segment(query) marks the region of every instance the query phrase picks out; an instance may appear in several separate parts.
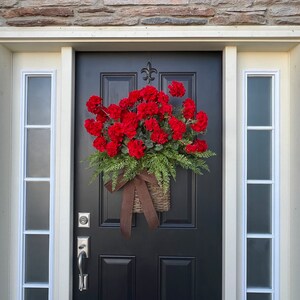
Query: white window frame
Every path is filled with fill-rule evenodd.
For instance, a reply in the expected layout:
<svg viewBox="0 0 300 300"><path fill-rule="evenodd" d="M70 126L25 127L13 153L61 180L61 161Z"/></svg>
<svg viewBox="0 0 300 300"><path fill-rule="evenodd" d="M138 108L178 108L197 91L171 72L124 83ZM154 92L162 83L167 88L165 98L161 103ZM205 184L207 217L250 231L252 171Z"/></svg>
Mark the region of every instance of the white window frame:
<svg viewBox="0 0 300 300"><path fill-rule="evenodd" d="M54 266L54 206L55 184L55 123L56 101L56 70L21 70L21 107L20 114L21 126L20 130L21 134L21 142L20 157L21 155L20 171L19 216L19 253L18 257L19 279L18 277L19 283L18 299L23 300L25 288L48 288L48 299L53 300L53 288ZM36 177L32 178L26 178L26 156L27 136L26 132L28 128L45 128L50 129L50 176L45 178L40 178ZM28 234L41 234L49 236L49 283L25 283L25 236ZM25 230L26 212L25 204L26 196L25 187L26 182L35 182L33 181L44 182L49 182L50 187L49 208L49 230ZM51 79L51 116L50 125L27 125L27 87L29 77L50 77Z"/></svg>
<svg viewBox="0 0 300 300"><path fill-rule="evenodd" d="M271 300L280 300L280 273L279 269L280 261L280 181L280 147L279 143L280 121L280 74L279 70L266 70L252 69L243 71L243 157L243 239L243 253L242 257L243 281L243 300L247 300L247 292L260 293L271 293ZM247 288L247 238L267 238L272 239L272 254L272 289L258 288ZM249 183L264 184L264 183L272 185L272 210L271 214L272 220L272 234L247 234L247 184ZM271 180L247 180L247 132L249 129L264 130L270 130L272 133L272 176ZM247 126L247 79L252 76L259 77L265 77L267 76L272 78L272 126Z"/></svg>

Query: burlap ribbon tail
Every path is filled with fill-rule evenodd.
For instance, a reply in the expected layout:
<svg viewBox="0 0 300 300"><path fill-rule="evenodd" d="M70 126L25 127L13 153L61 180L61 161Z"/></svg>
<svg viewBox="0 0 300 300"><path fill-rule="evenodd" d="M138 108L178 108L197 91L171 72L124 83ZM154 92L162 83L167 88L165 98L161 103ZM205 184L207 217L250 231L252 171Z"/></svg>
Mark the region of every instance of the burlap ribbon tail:
<svg viewBox="0 0 300 300"><path fill-rule="evenodd" d="M135 190L137 191L142 207L146 220L150 229L154 229L158 227L159 223L158 217L151 198L146 182L153 184L157 184L157 180L153 174L149 174L145 171L138 174L133 180L125 182L122 175L119 176L117 185L114 191L120 190L123 186L122 201L120 217L120 228L122 233L126 238L130 238L131 234L132 219L133 209L135 194ZM112 187L112 182L110 181L104 185L111 192L113 192Z"/></svg>

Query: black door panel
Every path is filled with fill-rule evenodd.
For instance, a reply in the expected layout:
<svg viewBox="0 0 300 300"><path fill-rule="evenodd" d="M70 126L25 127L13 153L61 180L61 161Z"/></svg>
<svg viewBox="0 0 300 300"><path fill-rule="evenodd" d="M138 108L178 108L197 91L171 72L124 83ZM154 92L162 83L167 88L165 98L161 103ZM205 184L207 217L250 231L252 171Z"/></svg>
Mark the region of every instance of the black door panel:
<svg viewBox="0 0 300 300"><path fill-rule="evenodd" d="M74 193L74 225L78 224L78 212L90 212L91 228L81 228L74 226L74 277L73 298L80 300L200 300L221 300L222 288L222 73L222 52L191 52L173 53L167 52L133 53L76 53L76 115ZM208 132L205 137L210 147L218 155L208 160L211 171L203 176L196 176L191 172L178 169L176 182L171 183L171 211L159 215L160 227L154 231L150 231L143 215L134 214L132 236L130 240L123 239L119 229L119 218L121 199L121 192L109 193L103 186L101 179L90 184L91 170L87 170L87 163L81 162L94 151L92 147L92 138L84 129L84 120L90 117L84 104L91 94L97 94L103 97L106 105L117 102L128 95L129 91L140 88L146 85L141 69L146 67L149 60L158 73L151 75L156 78L151 84L167 92L167 86L172 80L183 81L187 91L184 98L191 97L197 102L197 110L204 110L209 116ZM76 236L90 236L90 257L85 260L84 271L89 275L89 286L87 291L78 291L77 248ZM171 98L172 105L182 105L180 100Z"/></svg>

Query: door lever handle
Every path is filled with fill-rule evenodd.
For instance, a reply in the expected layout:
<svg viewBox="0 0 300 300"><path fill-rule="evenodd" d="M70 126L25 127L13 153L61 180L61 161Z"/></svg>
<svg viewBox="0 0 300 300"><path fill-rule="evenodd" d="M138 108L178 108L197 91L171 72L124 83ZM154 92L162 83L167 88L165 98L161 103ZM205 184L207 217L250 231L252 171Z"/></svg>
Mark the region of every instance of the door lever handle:
<svg viewBox="0 0 300 300"><path fill-rule="evenodd" d="M88 274L84 274L83 271L83 260L89 257L89 237L78 237L77 240L77 264L79 272L79 290L82 291L87 290L88 280Z"/></svg>
<svg viewBox="0 0 300 300"><path fill-rule="evenodd" d="M82 291L87 289L87 274L83 274L83 258L87 258L86 253L83 249L79 254L78 257L78 262L77 260L79 272L79 290Z"/></svg>

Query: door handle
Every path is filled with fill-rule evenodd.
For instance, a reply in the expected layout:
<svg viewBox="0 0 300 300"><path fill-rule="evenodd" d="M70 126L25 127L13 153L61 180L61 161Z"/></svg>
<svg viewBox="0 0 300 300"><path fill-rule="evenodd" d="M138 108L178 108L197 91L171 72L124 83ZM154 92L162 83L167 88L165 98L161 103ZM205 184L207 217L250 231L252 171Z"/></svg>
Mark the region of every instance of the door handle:
<svg viewBox="0 0 300 300"><path fill-rule="evenodd" d="M83 249L78 256L78 260L79 278L79 290L82 291L87 289L87 274L83 274L83 268L82 264L83 262L83 258L86 258L86 253Z"/></svg>
<svg viewBox="0 0 300 300"><path fill-rule="evenodd" d="M83 271L83 260L89 257L88 253L89 247L88 248L89 237L78 237L77 240L77 264L79 272L79 290L82 291L87 290L88 280L88 274L84 274Z"/></svg>

